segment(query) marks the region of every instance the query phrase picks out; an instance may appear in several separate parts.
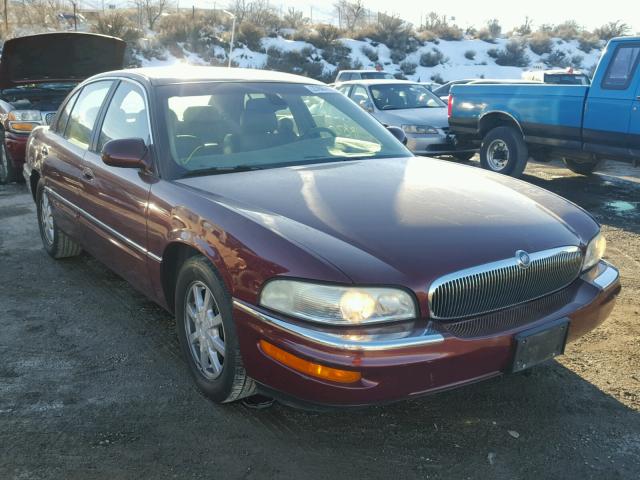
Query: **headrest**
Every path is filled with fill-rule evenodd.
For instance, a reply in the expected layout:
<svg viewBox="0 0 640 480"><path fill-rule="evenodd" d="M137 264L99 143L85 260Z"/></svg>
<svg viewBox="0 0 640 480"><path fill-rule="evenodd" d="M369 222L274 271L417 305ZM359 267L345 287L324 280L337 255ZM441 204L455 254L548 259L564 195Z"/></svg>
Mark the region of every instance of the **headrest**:
<svg viewBox="0 0 640 480"><path fill-rule="evenodd" d="M212 106L192 106L185 109L183 116L183 121L186 123L201 122L205 123L216 122L220 120L221 116L219 112L216 107Z"/></svg>
<svg viewBox="0 0 640 480"><path fill-rule="evenodd" d="M241 126L244 131L250 133L266 133L273 132L278 128L277 118L275 114L275 108L268 98L252 99L247 101L241 119Z"/></svg>

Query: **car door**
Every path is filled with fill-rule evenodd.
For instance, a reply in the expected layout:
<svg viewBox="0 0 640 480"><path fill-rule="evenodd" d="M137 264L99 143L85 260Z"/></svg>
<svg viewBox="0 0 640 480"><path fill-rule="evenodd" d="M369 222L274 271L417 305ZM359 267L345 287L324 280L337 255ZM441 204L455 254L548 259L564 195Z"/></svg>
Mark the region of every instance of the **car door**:
<svg viewBox="0 0 640 480"><path fill-rule="evenodd" d="M99 81L87 85L72 95L62 107L55 124L45 135L46 139L39 153L43 158L42 175L46 180L47 191L55 209L56 220L60 228L73 238L81 242L83 234L79 206L84 195L82 178L83 172L83 158L88 147L92 130L100 108L112 85L113 81Z"/></svg>
<svg viewBox="0 0 640 480"><path fill-rule="evenodd" d="M618 156L629 156L629 131L639 78L638 72L638 64L640 60L640 42L626 42L615 45L607 67L602 76L596 76L588 94L585 108L583 124L583 140L585 150L603 155Z"/></svg>
<svg viewBox="0 0 640 480"><path fill-rule="evenodd" d="M102 161L100 153L104 144L111 140L127 138L142 138L147 146L151 147L151 140L148 103L143 87L133 81L122 80L116 87L108 103L104 108L89 150L84 158L84 199L83 208L92 220L87 231L86 242L91 253L105 262L113 270L142 292L150 294L150 285L147 263L147 230L146 219L150 186L157 179L152 173L133 168L110 167Z"/></svg>

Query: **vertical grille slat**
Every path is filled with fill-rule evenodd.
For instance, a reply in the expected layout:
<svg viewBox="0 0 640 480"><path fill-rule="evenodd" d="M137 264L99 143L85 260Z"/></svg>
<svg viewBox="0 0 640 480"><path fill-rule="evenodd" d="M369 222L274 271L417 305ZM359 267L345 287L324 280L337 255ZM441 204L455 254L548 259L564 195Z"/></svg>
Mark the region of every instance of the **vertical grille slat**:
<svg viewBox="0 0 640 480"><path fill-rule="evenodd" d="M562 247L530 254L530 262L527 268L520 267L516 258L507 259L456 272L442 277L434 282L429 293L429 303L433 317L439 319L454 319L489 313L536 299L560 290L575 280L579 274L582 263L582 253L578 247Z"/></svg>

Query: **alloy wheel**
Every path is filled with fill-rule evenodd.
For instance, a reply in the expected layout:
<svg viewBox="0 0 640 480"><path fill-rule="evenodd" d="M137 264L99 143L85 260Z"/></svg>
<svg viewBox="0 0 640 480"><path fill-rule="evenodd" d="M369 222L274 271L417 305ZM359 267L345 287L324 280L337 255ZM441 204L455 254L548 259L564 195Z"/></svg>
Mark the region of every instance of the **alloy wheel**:
<svg viewBox="0 0 640 480"><path fill-rule="evenodd" d="M48 195L45 190L42 194L41 200L40 219L42 227L42 231L44 232L45 239L49 245L52 245L54 241L54 228L55 230L53 215L51 206Z"/></svg>
<svg viewBox="0 0 640 480"><path fill-rule="evenodd" d="M184 324L186 336L192 358L202 375L209 380L217 379L223 371L225 354L225 337L221 314L217 303L209 288L202 281L195 281L187 288L184 317Z"/></svg>

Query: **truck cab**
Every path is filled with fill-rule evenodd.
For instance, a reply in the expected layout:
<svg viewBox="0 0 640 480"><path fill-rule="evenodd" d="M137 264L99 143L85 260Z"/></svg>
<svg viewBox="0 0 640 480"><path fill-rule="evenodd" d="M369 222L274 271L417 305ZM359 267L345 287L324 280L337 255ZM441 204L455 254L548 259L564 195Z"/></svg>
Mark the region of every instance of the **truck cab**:
<svg viewBox="0 0 640 480"><path fill-rule="evenodd" d="M637 163L640 157L640 37L620 37L611 40L604 51L596 70L591 85L556 85L548 84L526 85L456 85L451 90L449 124L461 143L480 144L481 163L484 168L517 177L522 173L530 156L542 161L560 157L569 168L579 174L590 174L602 160L613 159Z"/></svg>

